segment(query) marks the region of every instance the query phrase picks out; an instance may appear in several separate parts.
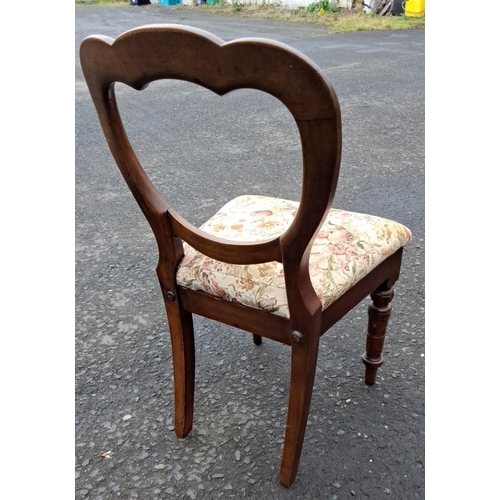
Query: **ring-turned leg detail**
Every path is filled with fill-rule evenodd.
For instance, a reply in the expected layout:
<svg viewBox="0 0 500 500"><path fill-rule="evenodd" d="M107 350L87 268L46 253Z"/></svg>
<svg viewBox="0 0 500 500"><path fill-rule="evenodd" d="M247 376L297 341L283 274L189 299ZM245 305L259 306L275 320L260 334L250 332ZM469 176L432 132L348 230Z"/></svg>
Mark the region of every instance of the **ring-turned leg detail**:
<svg viewBox="0 0 500 500"><path fill-rule="evenodd" d="M365 376L365 384L370 385L374 385L378 368L383 364L383 357L382 353L388 321L390 316L392 307L391 302L393 298L393 288L387 289L384 284L370 295L372 302L369 306L368 311L368 323L366 347L366 351L362 358L362 360L366 367Z"/></svg>

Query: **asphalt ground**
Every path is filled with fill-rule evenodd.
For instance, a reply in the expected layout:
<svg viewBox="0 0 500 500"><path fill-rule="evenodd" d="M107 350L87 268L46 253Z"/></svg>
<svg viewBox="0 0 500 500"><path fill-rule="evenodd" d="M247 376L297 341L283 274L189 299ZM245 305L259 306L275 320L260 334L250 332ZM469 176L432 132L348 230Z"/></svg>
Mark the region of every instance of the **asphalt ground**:
<svg viewBox="0 0 500 500"><path fill-rule="evenodd" d="M424 490L424 71L425 30L333 34L317 26L209 15L185 7L77 7L75 10L76 140L76 281L75 498L108 499L219 498L424 499ZM95 33L115 37L130 28L153 23L178 23L205 29L226 40L242 37L264 37L287 43L316 62L331 81L339 98L343 120L343 158L334 207L392 218L410 227L414 239L405 249L384 351L385 359L375 387L364 386L361 356L364 350L368 298L322 337L313 397L298 476L290 490L281 487L278 478L286 417L290 362L289 348L266 339L256 347L249 334L195 316L196 362L195 418L192 433L182 441L174 435L172 369L168 329L155 269L158 254L151 230L123 181L107 147L81 71L77 50L84 37ZM119 85L116 90L123 120L144 167L165 197L192 223L201 224L228 200L245 192L299 200L301 164L299 136L289 112L275 99L257 91L241 90L221 98L191 84L171 81L154 83L141 93Z"/></svg>

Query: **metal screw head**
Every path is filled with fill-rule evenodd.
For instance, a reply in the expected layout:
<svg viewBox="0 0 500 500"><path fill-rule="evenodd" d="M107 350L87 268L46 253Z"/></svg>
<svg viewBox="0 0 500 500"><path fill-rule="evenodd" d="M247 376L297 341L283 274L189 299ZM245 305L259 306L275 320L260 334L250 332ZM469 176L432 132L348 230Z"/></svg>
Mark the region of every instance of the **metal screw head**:
<svg viewBox="0 0 500 500"><path fill-rule="evenodd" d="M299 332L297 331L293 331L292 334L292 340L297 343L302 343L303 339L303 335Z"/></svg>
<svg viewBox="0 0 500 500"><path fill-rule="evenodd" d="M175 296L173 292L172 291L168 291L166 294L168 300L173 301L175 300Z"/></svg>

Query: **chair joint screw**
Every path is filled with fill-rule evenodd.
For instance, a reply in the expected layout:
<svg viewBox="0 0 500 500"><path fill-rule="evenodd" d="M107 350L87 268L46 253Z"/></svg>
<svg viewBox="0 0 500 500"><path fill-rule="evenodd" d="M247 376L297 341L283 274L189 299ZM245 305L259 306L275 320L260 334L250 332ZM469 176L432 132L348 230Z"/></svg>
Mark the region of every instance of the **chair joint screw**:
<svg viewBox="0 0 500 500"><path fill-rule="evenodd" d="M292 340L297 343L302 343L303 341L303 336L300 332L296 331L293 331L292 334Z"/></svg>
<svg viewBox="0 0 500 500"><path fill-rule="evenodd" d="M173 292L169 290L166 294L166 296L168 300L173 301L175 300L175 296Z"/></svg>

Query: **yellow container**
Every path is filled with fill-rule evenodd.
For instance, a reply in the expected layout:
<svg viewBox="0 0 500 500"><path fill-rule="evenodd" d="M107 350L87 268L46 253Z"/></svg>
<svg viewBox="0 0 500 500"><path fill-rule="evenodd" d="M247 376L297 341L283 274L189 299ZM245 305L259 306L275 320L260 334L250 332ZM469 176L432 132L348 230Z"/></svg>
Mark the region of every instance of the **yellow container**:
<svg viewBox="0 0 500 500"><path fill-rule="evenodd" d="M425 0L407 0L404 2L404 15L407 17L424 17L425 11Z"/></svg>

